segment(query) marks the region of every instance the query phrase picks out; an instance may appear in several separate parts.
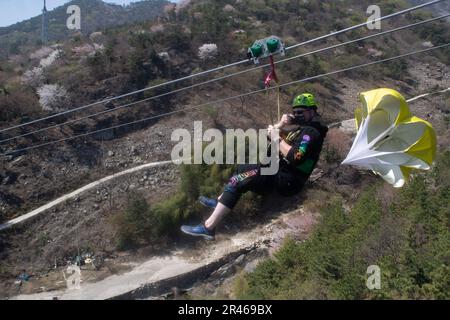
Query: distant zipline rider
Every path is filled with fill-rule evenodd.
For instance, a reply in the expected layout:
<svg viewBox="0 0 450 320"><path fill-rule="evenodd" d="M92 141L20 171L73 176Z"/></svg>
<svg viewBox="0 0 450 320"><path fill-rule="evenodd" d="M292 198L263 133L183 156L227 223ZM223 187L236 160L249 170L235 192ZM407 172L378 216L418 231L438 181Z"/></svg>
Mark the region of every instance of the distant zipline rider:
<svg viewBox="0 0 450 320"><path fill-rule="evenodd" d="M243 194L250 191L263 195L276 190L280 194L284 196L291 196L300 192L307 181L318 161L324 140L329 128L323 124L320 116L317 111L317 107L314 96L308 93L297 95L293 101L293 113L282 115L280 122L268 128L268 136L271 137L271 131L277 128L283 131L289 126L294 128L284 133L280 140L280 166L278 172L272 175L261 175L261 165L239 165L235 174L226 184L223 192L217 200L202 196L198 199L202 204L214 210L206 222L195 226L181 226L182 232L209 240L215 240L215 228L219 223L235 206Z"/></svg>

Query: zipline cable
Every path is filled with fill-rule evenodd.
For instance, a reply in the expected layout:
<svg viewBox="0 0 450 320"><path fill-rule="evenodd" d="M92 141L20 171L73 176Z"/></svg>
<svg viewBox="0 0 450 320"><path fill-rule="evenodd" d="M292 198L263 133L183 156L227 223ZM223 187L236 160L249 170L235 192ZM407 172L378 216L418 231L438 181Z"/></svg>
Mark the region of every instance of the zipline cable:
<svg viewBox="0 0 450 320"><path fill-rule="evenodd" d="M0 143L2 143L24 137L72 123L80 121L128 107L141 103L157 99L162 97L180 92L233 77L270 66L270 64L265 64L249 69L244 70L212 79L185 87L177 89L151 97L143 99L102 111L82 117L74 119L72 119L62 123L31 131L30 132L14 136L6 139L0 140ZM319 53L362 41L410 28L445 18L450 16L450 13L442 16L437 17L404 26L356 39L308 52L273 62L279 64L300 58Z"/></svg>
<svg viewBox="0 0 450 320"><path fill-rule="evenodd" d="M102 132L115 129L134 124L140 123L186 111L189 110L193 110L207 105L220 103L241 98L263 92L267 90L272 90L278 87L270 87L263 89L257 90L246 93L217 100L213 102L208 102L178 110L173 111L149 117L110 127L89 132L74 136L64 138L57 140L44 143L37 145L11 151L0 154L0 156L5 156L24 151L36 149L41 147L75 139ZM334 71L286 83L279 85L280 88L325 77L357 69L403 58L422 53L429 52L433 50L441 49L450 46L450 42L446 44L408 53L397 56L376 61L362 64Z"/></svg>
<svg viewBox="0 0 450 320"><path fill-rule="evenodd" d="M313 42L325 39L331 36L333 36L350 31L356 29L360 27L367 26L369 22L365 22L345 29L334 32L327 35L316 38L299 44L296 44L286 48L286 50L288 50L302 46L310 43ZM389 19L396 16L403 14L428 6L441 2L443 1L432 1L417 6L415 7L410 8L378 18L371 21L372 23L379 22L386 19ZM447 0L442 0L445 1Z"/></svg>
<svg viewBox="0 0 450 320"><path fill-rule="evenodd" d="M29 125L50 119L63 115L71 113L98 105L103 104L127 97L132 95L176 83L182 81L205 75L231 67L237 66L249 62L249 59L244 60L200 72L152 86L113 97L75 108L24 123L6 128L0 130L0 133L23 127ZM337 31L309 40L287 47L286 50L290 50L302 46L334 36L368 25L366 23L362 23L342 30ZM391 18L429 6L442 2L447 0L435 0L393 13L373 20L372 22L376 22Z"/></svg>

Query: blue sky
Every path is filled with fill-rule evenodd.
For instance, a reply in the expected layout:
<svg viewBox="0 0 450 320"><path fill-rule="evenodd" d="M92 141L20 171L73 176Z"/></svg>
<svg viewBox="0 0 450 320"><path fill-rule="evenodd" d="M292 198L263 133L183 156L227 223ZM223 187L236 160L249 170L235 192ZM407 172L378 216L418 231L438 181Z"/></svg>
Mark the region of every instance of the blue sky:
<svg viewBox="0 0 450 320"><path fill-rule="evenodd" d="M0 0L0 27L8 26L17 22L25 20L35 16L37 16L41 13L43 5L43 0ZM47 0L47 9L51 10L66 3L71 0ZM104 2L112 3L117 4L124 5L128 4L132 2L139 2L139 0L104 0ZM179 0L171 0L171 2L176 2Z"/></svg>

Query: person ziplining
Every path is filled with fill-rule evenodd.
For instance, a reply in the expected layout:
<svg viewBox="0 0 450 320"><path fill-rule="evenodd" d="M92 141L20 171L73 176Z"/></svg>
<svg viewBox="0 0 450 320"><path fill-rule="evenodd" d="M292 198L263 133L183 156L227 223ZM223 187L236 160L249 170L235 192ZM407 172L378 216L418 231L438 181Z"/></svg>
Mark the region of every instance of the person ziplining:
<svg viewBox="0 0 450 320"><path fill-rule="evenodd" d="M273 137L272 131L276 128L285 133L279 137L280 162L279 169L274 175L261 175L262 165L255 165L247 164L238 166L236 171L225 186L223 192L216 200L202 196L198 199L202 204L214 210L208 219L203 223L194 226L182 225L181 232L193 236L202 237L207 240L214 240L216 227L228 213L232 211L243 194L250 191L263 195L275 191L284 196L293 196L301 191L311 174L318 161L328 129L323 123L318 111L317 105L314 96L309 93L303 93L294 98L292 106L292 114L284 114L278 124L268 126L268 138ZM289 127L294 129L285 130Z"/></svg>
<svg viewBox="0 0 450 320"><path fill-rule="evenodd" d="M216 200L201 196L198 200L204 205L214 209L209 218L203 223L193 226L183 225L180 230L186 234L214 241L216 227L235 206L243 194L250 191L263 195L276 190L282 196L291 196L300 192L308 180L319 159L322 147L329 128L322 123L314 96L307 92L294 97L292 114L285 114L280 118L280 98L278 89L278 123L269 126L267 131L269 139L278 139L279 147L279 170L273 174L262 174L261 170L264 166L257 164L239 165L235 173L225 186L223 193ZM394 90L381 88L360 94L362 107L355 110L355 114L359 131L349 154L343 163L356 165L370 169L395 187L402 187L412 169L429 169L435 156L436 142L434 130L429 123L411 115L404 98ZM266 90L273 80L279 89L278 78L272 56L277 53L284 54L284 46L279 38L272 36L265 39L256 41L249 50L249 57L257 63L260 58L269 57L271 69L265 79ZM283 131L283 135L273 134L275 129ZM292 129L286 129L291 125L297 125Z"/></svg>

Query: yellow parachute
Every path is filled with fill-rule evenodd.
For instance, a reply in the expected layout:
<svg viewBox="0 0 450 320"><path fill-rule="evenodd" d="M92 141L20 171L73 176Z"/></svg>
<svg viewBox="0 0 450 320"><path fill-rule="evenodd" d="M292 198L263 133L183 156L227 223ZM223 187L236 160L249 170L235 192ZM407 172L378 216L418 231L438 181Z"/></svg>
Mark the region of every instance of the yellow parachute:
<svg viewBox="0 0 450 320"><path fill-rule="evenodd" d="M355 110L355 115L358 131L350 151L343 163L367 168L373 171L395 187L402 187L409 176L411 169L417 169L428 170L433 162L436 152L436 134L431 124L411 114L403 96L395 90L383 88L360 93L360 98L362 105Z"/></svg>

